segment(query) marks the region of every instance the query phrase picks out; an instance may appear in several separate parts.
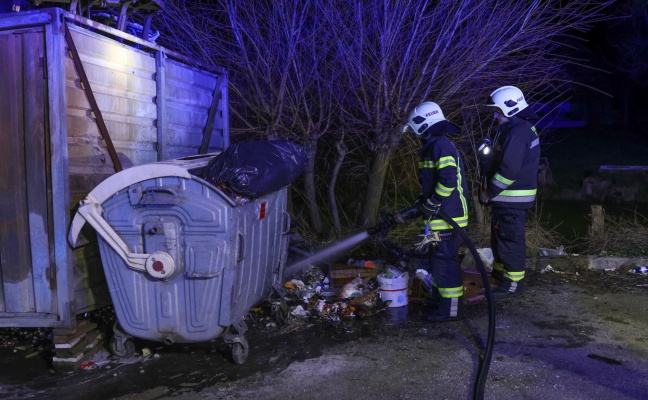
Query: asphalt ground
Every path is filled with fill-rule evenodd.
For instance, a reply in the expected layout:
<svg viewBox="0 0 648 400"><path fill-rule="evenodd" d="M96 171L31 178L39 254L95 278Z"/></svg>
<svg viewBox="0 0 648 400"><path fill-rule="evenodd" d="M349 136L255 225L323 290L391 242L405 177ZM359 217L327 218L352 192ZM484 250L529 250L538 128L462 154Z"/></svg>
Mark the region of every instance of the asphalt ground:
<svg viewBox="0 0 648 400"><path fill-rule="evenodd" d="M242 366L232 363L225 347L216 342L204 345L166 347L156 343L136 342L138 355L129 359L119 359L104 352L99 353L93 366L72 371L55 370L47 361L47 353L18 340L0 347L0 399L251 399L470 399L481 353L486 339L488 320L485 301L466 304L464 319L460 321L435 324L424 321L421 307L412 303L405 307L389 308L370 316L333 322L314 317L293 317L289 325L278 325L261 313L251 314L247 336L250 346L249 358ZM646 399L648 389L648 276L628 274L624 271L598 271L580 269L562 273L531 271L524 296L496 301L494 350L485 386L484 399ZM43 342L47 338L35 339L23 331L24 341Z"/></svg>

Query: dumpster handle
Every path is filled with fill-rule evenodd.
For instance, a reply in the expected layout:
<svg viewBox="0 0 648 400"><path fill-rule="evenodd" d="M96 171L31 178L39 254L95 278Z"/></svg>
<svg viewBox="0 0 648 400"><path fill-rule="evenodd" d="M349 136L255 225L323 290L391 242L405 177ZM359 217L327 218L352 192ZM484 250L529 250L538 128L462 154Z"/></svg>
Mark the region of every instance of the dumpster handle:
<svg viewBox="0 0 648 400"><path fill-rule="evenodd" d="M166 252L159 251L152 254L132 253L129 249L127 245L102 216L102 207L92 195L88 195L85 199L80 202L78 213L83 219L93 227L96 231L130 268L139 271L146 272L154 278L167 279L173 276L178 270L175 265L174 259Z"/></svg>
<svg viewBox="0 0 648 400"><path fill-rule="evenodd" d="M193 179L191 174L184 168L178 165L162 162L140 165L135 168L129 168L107 178L97 186L88 194L87 198L100 206L117 192L137 183L147 180L165 177L176 177L188 179ZM80 232L86 222L84 217L77 212L73 219L69 230L68 239L71 246L75 247ZM196 163L196 167L201 166Z"/></svg>
<svg viewBox="0 0 648 400"><path fill-rule="evenodd" d="M287 211L283 210L284 220L284 227L282 233L283 235L288 234L290 230L291 220L290 214Z"/></svg>
<svg viewBox="0 0 648 400"><path fill-rule="evenodd" d="M101 207L92 195L88 195L85 199L80 202L78 214L95 229L100 236L108 243L130 267L137 270L144 271L146 259L150 256L147 254L131 253L126 244L101 215Z"/></svg>
<svg viewBox="0 0 648 400"><path fill-rule="evenodd" d="M242 233L238 233L238 247L237 262L239 262L245 259L245 237Z"/></svg>

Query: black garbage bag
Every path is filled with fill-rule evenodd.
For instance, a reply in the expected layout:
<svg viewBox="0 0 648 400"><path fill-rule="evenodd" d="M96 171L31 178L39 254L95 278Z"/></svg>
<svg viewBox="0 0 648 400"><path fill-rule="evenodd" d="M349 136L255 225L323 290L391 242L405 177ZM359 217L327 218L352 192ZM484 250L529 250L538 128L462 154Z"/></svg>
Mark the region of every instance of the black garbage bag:
<svg viewBox="0 0 648 400"><path fill-rule="evenodd" d="M307 160L307 154L304 148L290 141L278 140L271 141L258 141L238 143L232 145L210 161L208 165L203 169L202 178L215 185L230 190L238 195L253 198L259 197L277 190L292 183L302 172Z"/></svg>

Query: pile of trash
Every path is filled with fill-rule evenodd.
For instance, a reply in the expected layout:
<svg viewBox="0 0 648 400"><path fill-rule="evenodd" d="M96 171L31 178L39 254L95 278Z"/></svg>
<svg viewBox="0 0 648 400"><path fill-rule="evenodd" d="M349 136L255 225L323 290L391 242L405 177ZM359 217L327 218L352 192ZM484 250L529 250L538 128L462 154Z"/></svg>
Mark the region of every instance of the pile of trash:
<svg viewBox="0 0 648 400"><path fill-rule="evenodd" d="M283 283L284 293L283 297L287 305L287 321L283 323L291 330L299 320L303 323L336 322L357 317L364 318L380 313L390 307L405 307L410 302L425 304L432 296L434 284L432 276L427 272L427 260L418 260L400 261L391 266L380 260L351 259L344 263L330 266L328 274L324 273L322 267L313 264L305 267L297 277ZM470 253L462 260L461 269L481 280L474 258ZM476 250L488 272L492 269L493 254L490 248ZM467 300L476 301L484 298L481 288L476 286L472 292L468 293ZM346 280L344 284L340 284L341 280ZM336 271L336 266L341 268Z"/></svg>
<svg viewBox="0 0 648 400"><path fill-rule="evenodd" d="M355 277L341 288L332 286L332 278L326 274L317 265L309 265L303 271L298 278L284 282L283 286L285 290L285 299L291 309L289 315L293 317L311 320L317 319L334 322L355 317L367 317L375 314L387 308L390 303L382 300L378 292L379 284L375 277Z"/></svg>
<svg viewBox="0 0 648 400"><path fill-rule="evenodd" d="M412 276L404 265L399 267L384 264L380 261L361 261L349 260L348 267L363 265L374 272L366 277L357 276L341 286L333 286L331 273L326 274L316 265L308 265L297 278L284 282L283 287L285 291L284 299L288 306L288 316L286 324L289 329L294 329L296 324L303 323L336 322L356 318L365 318L377 314L394 305L387 295L381 292L381 281L400 279L404 281L403 294L406 298L405 305L410 295L421 296L431 292L432 284L431 276L424 270L418 270Z"/></svg>

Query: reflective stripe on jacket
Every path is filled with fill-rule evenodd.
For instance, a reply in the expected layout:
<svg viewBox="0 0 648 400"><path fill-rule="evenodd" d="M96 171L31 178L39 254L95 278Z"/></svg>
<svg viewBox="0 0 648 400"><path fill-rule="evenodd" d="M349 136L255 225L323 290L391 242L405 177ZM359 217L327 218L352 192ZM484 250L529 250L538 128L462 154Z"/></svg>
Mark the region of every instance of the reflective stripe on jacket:
<svg viewBox="0 0 648 400"><path fill-rule="evenodd" d="M494 207L506 207L524 209L531 208L535 200L537 189L537 177L540 154L539 138L536 129L530 122L521 118L513 117L510 121L499 127L501 134L501 150L496 161L496 171L488 183L488 191L491 197L490 204Z"/></svg>
<svg viewBox="0 0 648 400"><path fill-rule="evenodd" d="M420 153L419 170L419 178L421 183L424 199L432 198L434 202L441 203L440 212L452 218L461 228L468 225L468 211L466 199L467 193L467 186L464 173L464 166L456 148L448 138L442 135L429 136ZM443 230L452 229L448 223L439 217L430 221L423 220L431 230Z"/></svg>

